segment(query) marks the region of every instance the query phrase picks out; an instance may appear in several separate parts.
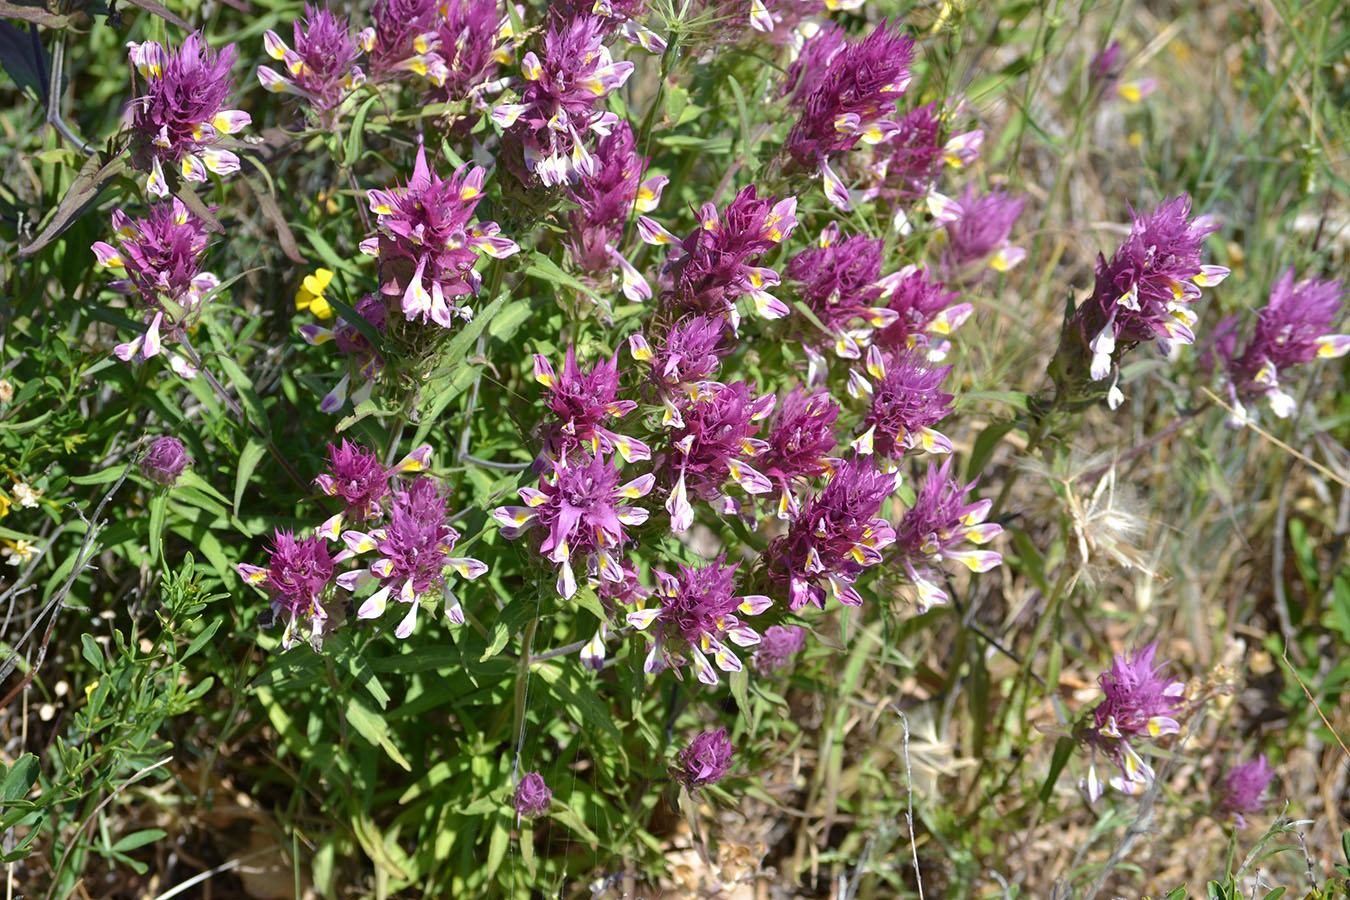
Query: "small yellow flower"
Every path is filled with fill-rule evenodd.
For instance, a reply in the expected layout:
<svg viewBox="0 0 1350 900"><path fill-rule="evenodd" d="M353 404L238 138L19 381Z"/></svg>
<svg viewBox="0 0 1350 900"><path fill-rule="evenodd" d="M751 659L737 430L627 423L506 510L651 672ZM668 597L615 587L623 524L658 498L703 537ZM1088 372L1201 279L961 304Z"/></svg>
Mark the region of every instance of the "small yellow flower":
<svg viewBox="0 0 1350 900"><path fill-rule="evenodd" d="M306 276L295 298L296 310L303 310L307 309L320 319L324 320L331 319L334 315L332 307L322 295L335 275L331 270L320 268L310 275Z"/></svg>
<svg viewBox="0 0 1350 900"><path fill-rule="evenodd" d="M1141 133L1137 131L1129 133L1128 142L1132 148L1139 149L1143 144L1143 137Z"/></svg>
<svg viewBox="0 0 1350 900"><path fill-rule="evenodd" d="M8 497L2 492L0 492L0 519L8 515L11 503Z"/></svg>

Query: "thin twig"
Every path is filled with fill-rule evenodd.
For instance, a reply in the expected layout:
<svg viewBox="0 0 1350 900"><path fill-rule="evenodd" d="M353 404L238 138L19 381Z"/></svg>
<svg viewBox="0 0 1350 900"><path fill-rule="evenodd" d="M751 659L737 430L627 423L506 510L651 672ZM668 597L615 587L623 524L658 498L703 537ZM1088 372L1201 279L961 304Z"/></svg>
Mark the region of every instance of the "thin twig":
<svg viewBox="0 0 1350 900"><path fill-rule="evenodd" d="M913 798L912 773L909 752L910 733L907 716L899 707L892 704L892 709L901 717L903 733L903 742L902 746L906 776L906 820L909 832L912 860L914 868L919 900L924 900L924 894L913 820Z"/></svg>
<svg viewBox="0 0 1350 900"><path fill-rule="evenodd" d="M63 92L62 86L65 43L65 33L58 33L51 50L51 66L47 99L46 122L53 127L68 141L86 155L91 155L96 152L95 148L76 135L63 119L60 112L60 105ZM32 25L32 33L36 36L38 26Z"/></svg>
<svg viewBox="0 0 1350 900"><path fill-rule="evenodd" d="M154 900L167 900L207 880L215 875L230 871L240 867L247 861L262 855L272 852L274 848L269 847L230 860L209 870L202 872L195 876L158 895Z"/></svg>

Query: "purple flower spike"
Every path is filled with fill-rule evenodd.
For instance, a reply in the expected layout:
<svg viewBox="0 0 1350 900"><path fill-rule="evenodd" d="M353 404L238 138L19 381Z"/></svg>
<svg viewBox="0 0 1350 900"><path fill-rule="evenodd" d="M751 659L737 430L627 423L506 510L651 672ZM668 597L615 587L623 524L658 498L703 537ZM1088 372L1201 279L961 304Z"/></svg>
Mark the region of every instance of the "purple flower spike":
<svg viewBox="0 0 1350 900"><path fill-rule="evenodd" d="M509 63L512 58L511 49L507 42L512 36L510 17L498 0L451 0L440 5L443 15L438 22L437 31L438 38L437 51L447 67L444 81L433 94L447 103L472 98L475 108L488 108L481 94L494 89L499 64Z"/></svg>
<svg viewBox="0 0 1350 900"><path fill-rule="evenodd" d="M543 59L533 52L527 52L520 62L524 86L518 103L499 104L492 112L492 118L501 128L512 129L523 137L525 165L545 185L557 185L596 173L597 161L585 145L588 131L603 135L617 123L616 115L596 109L597 101L625 84L635 68L629 61L614 62L603 42L606 31L605 19L592 16L580 16L552 24L545 38Z"/></svg>
<svg viewBox="0 0 1350 900"><path fill-rule="evenodd" d="M517 813L528 818L536 818L548 812L552 802L552 793L542 776L536 772L528 772L520 780L512 799L512 804Z"/></svg>
<svg viewBox="0 0 1350 900"><path fill-rule="evenodd" d="M163 436L152 442L138 465L142 475L151 481L166 487L173 486L191 461L182 442L176 438L169 436Z"/></svg>
<svg viewBox="0 0 1350 900"><path fill-rule="evenodd" d="M1027 254L1023 248L1009 245L1008 237L1024 206L1025 198L1015 198L1000 189L979 196L973 185L968 187L958 202L937 196L938 219L946 224L947 245L942 256L943 267L953 275L958 275L981 263L998 272L1006 272L1022 261Z"/></svg>
<svg viewBox="0 0 1350 900"><path fill-rule="evenodd" d="M869 354L869 370L880 379L872 388L872 407L862 421L868 430L852 444L856 451L865 454L875 452L883 459L898 457L908 450L919 449L932 453L952 453L952 445L946 437L932 427L950 414L954 396L939 389L952 367L930 367L919 351L908 351L887 365L875 347Z"/></svg>
<svg viewBox="0 0 1350 900"><path fill-rule="evenodd" d="M680 321L670 328L656 350L638 333L629 338L630 352L634 360L651 363L651 380L664 407L663 426L683 427L683 421L679 405L710 390L709 385L720 370L721 358L731 349L723 344L727 333L724 320L704 316L694 316Z"/></svg>
<svg viewBox="0 0 1350 900"><path fill-rule="evenodd" d="M304 19L293 24L293 49L271 29L264 33L264 47L269 56L283 64L283 73L278 73L267 66L259 66L257 73L260 84L269 91L295 94L303 99L327 122L332 118L324 115L340 105L349 93L365 81L365 75L355 63L362 51L351 35L347 18L337 16L326 7L321 8L307 3L304 8Z"/></svg>
<svg viewBox="0 0 1350 900"><path fill-rule="evenodd" d="M685 748L680 751L672 771L673 779L691 789L718 782L727 774L731 763L733 747L725 728L701 733Z"/></svg>
<svg viewBox="0 0 1350 900"><path fill-rule="evenodd" d="M967 542L983 545L1002 533L1002 526L984 521L993 502L987 499L966 504L965 496L975 485L975 481L965 485L950 476L951 460L949 456L941 464L931 463L924 481L918 488L914 505L906 511L896 530L895 551L916 593L919 611L924 612L933 605L948 602L947 594L937 585L945 562L957 562L978 574L1001 565L1002 556L994 551L963 548Z"/></svg>
<svg viewBox="0 0 1350 900"><path fill-rule="evenodd" d="M584 573L611 582L624 581L624 571L620 562L627 535L624 528L639 526L649 517L646 509L626 505L624 501L641 498L649 492L656 481L650 472L620 486L618 469L600 456L589 457L580 450L567 459L550 462L551 471L540 477L538 489L523 487L518 491L526 507L506 506L492 511L506 538L513 539L529 528L538 527L545 532L538 551L559 568L557 591L564 598L571 598L578 588L572 560L582 560Z"/></svg>
<svg viewBox="0 0 1350 900"><path fill-rule="evenodd" d="M1200 288L1217 284L1229 273L1225 267L1201 265L1204 237L1219 227L1206 217L1192 217L1190 198L1185 194L1164 202L1145 217L1135 214L1132 232L1110 261L1099 255L1093 295L1073 312L1072 325L1090 353L1090 377L1095 382L1106 378L1114 367L1118 352L1136 344L1156 340L1163 346L1194 343L1197 317L1190 307L1200 295Z"/></svg>
<svg viewBox="0 0 1350 900"><path fill-rule="evenodd" d="M930 103L908 112L898 120L896 131L890 138L875 147L872 171L880 182L877 194L895 202L908 203L927 195L944 163L943 126L937 103Z"/></svg>
<svg viewBox="0 0 1350 900"><path fill-rule="evenodd" d="M742 663L727 642L744 647L758 644L761 636L755 629L743 623L738 616L758 615L773 603L763 595L734 596L736 564L723 567L724 555L720 557L700 569L681 565L675 577L659 570L656 574L660 587L654 596L660 604L649 608L640 600L637 610L625 616L628 624L649 634L654 642L643 667L647 673L656 673L667 667L679 668L687 662L692 665L698 681L710 685L718 684L717 668L727 672L741 671Z"/></svg>
<svg viewBox="0 0 1350 900"><path fill-rule="evenodd" d="M1217 340L1219 351L1227 363L1227 372L1236 406L1241 411L1243 397L1264 398L1278 417L1287 417L1293 412L1295 401L1281 386L1279 376L1292 367L1321 358L1338 358L1350 351L1350 335L1332 333L1341 314L1344 292L1342 282L1305 279L1295 281L1295 270L1290 266L1272 287L1268 305L1259 311L1253 336L1240 356L1234 353L1236 334L1227 340Z"/></svg>
<svg viewBox="0 0 1350 900"><path fill-rule="evenodd" d="M837 224L831 223L820 233L816 246L803 251L792 258L785 271L786 276L799 284L800 297L812 310L833 338L835 354L846 359L860 359L862 346L874 327L882 327L894 321L894 313L878 307L885 291L881 278L883 241L859 235L843 237Z"/></svg>
<svg viewBox="0 0 1350 900"><path fill-rule="evenodd" d="M446 616L452 624L463 624L464 618L462 608L447 584L445 576L451 570L467 580L476 579L487 571L487 565L476 559L450 556L460 535L450 524L446 499L431 478L415 478L405 491L395 491L384 526L368 533L355 530L345 530L340 536L348 549L340 558L348 558L374 550L379 558L366 570L358 570L339 579L340 586L353 591L373 581L380 585L375 593L364 600L356 613L362 619L378 618L384 611L391 597L409 605L409 610L394 631L397 638L407 638L414 630L421 597L437 587L444 592ZM415 471L426 464L430 448L405 461L399 468L405 471Z"/></svg>
<svg viewBox="0 0 1350 900"><path fill-rule="evenodd" d="M1216 807L1219 814L1231 815L1234 824L1241 828L1246 826L1245 814L1258 813L1264 805L1262 796L1275 774L1274 768L1269 764L1266 755L1262 754L1236 766L1225 775L1219 788Z"/></svg>
<svg viewBox="0 0 1350 900"><path fill-rule="evenodd" d="M239 160L234 153L216 146L221 137L236 133L252 122L247 112L226 107L227 98L234 86L230 70L237 56L233 46L218 53L207 46L201 32L191 33L177 50L167 50L157 42L128 43L129 58L146 81L145 93L133 101L133 165L148 173L146 188L151 195L165 198L170 192L163 167L176 168L181 178L189 182L206 182L208 170L221 176L239 170Z"/></svg>
<svg viewBox="0 0 1350 900"><path fill-rule="evenodd" d="M778 518L789 519L800 512L800 503L793 490L794 483L803 479L813 479L827 474L840 462L831 456L837 444L836 430L839 407L824 389L809 393L799 384L782 399L772 419L765 449L758 462L765 476L779 487L780 497L777 512Z"/></svg>
<svg viewBox="0 0 1350 900"><path fill-rule="evenodd" d="M609 419L622 417L637 407L634 401L616 399L619 379L617 352L611 359L598 361L588 373L583 374L577 364L574 346L569 346L560 378L546 358L536 353L534 360L534 373L537 381L549 389L547 404L556 417L550 428L546 441L546 455L561 460L578 448L587 447L590 454L618 452L627 463L650 459L650 449L641 441L615 433L602 425Z"/></svg>
<svg viewBox="0 0 1350 900"><path fill-rule="evenodd" d="M761 641L751 659L751 665L760 675L769 675L788 666L805 645L806 633L804 627L792 625L787 626L775 625L768 628L764 633Z"/></svg>
<svg viewBox="0 0 1350 900"><path fill-rule="evenodd" d="M325 540L317 535L298 541L290 531L274 531L268 568L239 564L236 570L246 583L265 588L271 599L271 608L274 614L285 618L286 624L282 638L283 648L288 649L294 644L297 615L306 617L311 642L318 648L328 616L320 601L333 577L337 560L329 554Z"/></svg>
<svg viewBox="0 0 1350 900"><path fill-rule="evenodd" d="M1089 65L1089 81L1104 93L1118 78L1121 65L1120 59L1122 47L1119 41L1113 41L1096 54Z"/></svg>
<svg viewBox="0 0 1350 900"><path fill-rule="evenodd" d="M754 184L743 189L721 214L712 203L705 203L700 210L700 227L681 241L650 218L640 216L638 230L645 242L655 245L680 245L669 265L673 286L662 298L680 312L729 318L734 329L740 320L734 304L743 295L750 299L758 316L772 320L787 315L788 307L766 290L781 282L775 270L755 266L761 256L785 240L797 226L796 199L758 198Z"/></svg>
<svg viewBox="0 0 1350 900"><path fill-rule="evenodd" d="M370 74L376 81L383 81L416 77L437 86L443 86L451 75L444 58L438 51L440 44L439 26L443 21L438 0L376 0L370 11L371 24L356 36L357 42L370 59Z"/></svg>
<svg viewBox="0 0 1350 900"><path fill-rule="evenodd" d="M500 228L493 222L470 223L482 195L486 171L479 166L462 166L448 179L443 179L429 168L424 147L419 145L414 172L404 188L368 191L370 209L378 216L378 251L383 295L401 297L401 307L407 321L432 321L446 328L453 327L455 317L471 319L473 309L459 303L460 298L477 293L480 278L474 269L480 253L499 259L513 255L521 248L514 242L498 235Z"/></svg>
<svg viewBox="0 0 1350 900"><path fill-rule="evenodd" d="M945 358L950 349L950 343L946 338L969 318L974 311L971 303L952 303L961 295L947 290L945 284L933 280L926 267L911 264L881 280L888 309L895 314L895 318L875 334L873 342L887 358L915 347L923 347L929 361L938 362Z"/></svg>
<svg viewBox="0 0 1350 900"><path fill-rule="evenodd" d="M802 513L791 520L787 533L774 540L766 554L770 578L785 589L793 611L810 603L823 610L827 594L846 605L859 606L863 600L852 585L864 570L882 561L881 550L895 541L895 530L879 515L883 502L895 492L896 476L879 471L870 462L856 458L840 465L827 485L805 505Z"/></svg>
<svg viewBox="0 0 1350 900"><path fill-rule="evenodd" d="M742 381L727 385L711 382L693 400L681 408L682 423L671 436L675 450L668 463L674 472L673 485L666 505L674 532L684 532L692 525L694 513L688 495L710 502L730 503L721 493L728 476L749 494L768 493L773 487L766 477L747 462L766 450L765 442L754 437L759 427L758 422L770 413L775 399L772 394L754 399L750 386Z"/></svg>
<svg viewBox="0 0 1350 900"><path fill-rule="evenodd" d="M635 302L651 299L651 287L621 253L619 246L628 217L632 212L647 213L655 209L668 178L662 174L643 179L648 159L636 153L632 129L626 121L621 121L600 141L595 153L596 169L592 175L583 175L571 189L571 197L579 206L568 215L572 233L567 240L571 258L592 280L608 288L618 284L627 299Z"/></svg>
<svg viewBox="0 0 1350 900"><path fill-rule="evenodd" d="M875 144L891 136L898 130L895 122L886 119L894 110L896 101L908 85L914 41L891 22L883 21L871 34L857 42L835 49L836 36L818 35L808 46L820 43L820 50L812 50L812 59L788 76L799 96L811 76L809 70L819 71L821 56L829 59L818 84L806 95L802 114L787 138L785 149L800 166L813 168L832 154L852 149L860 140Z"/></svg>
<svg viewBox="0 0 1350 900"><path fill-rule="evenodd" d="M144 334L114 349L114 354L123 361L143 361L159 354L165 341L177 341L198 318L206 296L221 283L215 275L201 270L201 261L209 242L205 225L176 197L170 202L153 204L146 218L133 220L120 210L113 211L112 222L118 246L100 241L91 246L99 265L122 276L111 287L125 293L134 293L148 327ZM176 353L170 352L167 359L176 373L187 378L195 376L197 369Z"/></svg>
<svg viewBox="0 0 1350 900"><path fill-rule="evenodd" d="M783 97L794 95L804 100L820 87L834 59L848 47L848 40L845 31L837 22L826 22L804 45L796 60L789 67L783 89Z"/></svg>
<svg viewBox="0 0 1350 900"><path fill-rule="evenodd" d="M1098 678L1105 698L1094 710L1087 736L1093 748L1094 761L1087 774L1086 787L1090 799L1095 800L1103 791L1095 769L1095 754L1100 749L1119 770L1109 780L1110 785L1123 793L1138 794L1150 784L1154 777L1153 771L1132 746L1132 742L1178 733L1180 727L1174 716L1181 709L1185 688L1181 681L1161 674L1166 664L1154 665L1157 643L1150 643L1130 656L1122 654L1116 656L1110 669Z"/></svg>
<svg viewBox="0 0 1350 900"><path fill-rule="evenodd" d="M328 472L320 475L315 480L315 484L328 496L340 497L344 503L344 510L321 525L319 532L332 540L338 540L345 520L348 516L357 526L366 518L378 515L380 511L380 501L389 495L389 472L379 461L375 453L357 444L351 444L344 438L339 445L328 444Z"/></svg>

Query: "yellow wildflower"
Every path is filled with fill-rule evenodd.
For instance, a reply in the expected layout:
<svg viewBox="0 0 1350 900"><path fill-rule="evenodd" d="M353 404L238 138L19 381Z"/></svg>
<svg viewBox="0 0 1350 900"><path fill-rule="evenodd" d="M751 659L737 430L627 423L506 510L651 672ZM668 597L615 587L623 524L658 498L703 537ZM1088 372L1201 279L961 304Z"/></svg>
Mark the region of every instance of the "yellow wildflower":
<svg viewBox="0 0 1350 900"><path fill-rule="evenodd" d="M335 313L323 294L335 274L331 270L319 268L312 274L306 276L295 298L296 310L303 310L307 309L320 319L324 320L331 319Z"/></svg>

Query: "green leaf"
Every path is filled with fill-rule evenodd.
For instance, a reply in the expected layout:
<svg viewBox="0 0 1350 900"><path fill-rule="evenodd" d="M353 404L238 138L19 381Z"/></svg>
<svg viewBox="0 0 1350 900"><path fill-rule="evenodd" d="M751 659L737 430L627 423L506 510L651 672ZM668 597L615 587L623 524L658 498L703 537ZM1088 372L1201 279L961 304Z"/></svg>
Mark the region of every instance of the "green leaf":
<svg viewBox="0 0 1350 900"><path fill-rule="evenodd" d="M985 427L975 439L967 465L965 476L967 480L971 480L982 472L1002 439L1007 433L1013 429L1015 422L1010 420L991 423Z"/></svg>
<svg viewBox="0 0 1350 900"><path fill-rule="evenodd" d="M157 841L167 836L167 832L159 829L147 829L125 836L111 847L113 853L124 853Z"/></svg>
<svg viewBox="0 0 1350 900"><path fill-rule="evenodd" d="M339 255L336 250L318 230L305 224L297 224L296 227L304 234L311 248L327 268L335 271L341 271L356 278L364 277L358 265L348 258ZM356 314L352 308L344 303L334 303L332 297L325 293L325 297L339 314L370 339L359 323L364 323L378 339L379 335L364 318ZM378 349L381 345L378 340L371 343Z"/></svg>
<svg viewBox="0 0 1350 900"><path fill-rule="evenodd" d="M608 617L594 589L588 586L580 586L571 599L575 603L593 614L600 622L608 622Z"/></svg>
<svg viewBox="0 0 1350 900"><path fill-rule="evenodd" d="M240 502L255 469L267 451L267 445L255 438L250 438L240 454L236 476L233 503L234 514L238 515Z"/></svg>
<svg viewBox="0 0 1350 900"><path fill-rule="evenodd" d="M490 879L494 876L505 858L510 842L510 831L507 818L502 815L493 816L492 825L492 831L485 868L485 878Z"/></svg>
<svg viewBox="0 0 1350 900"><path fill-rule="evenodd" d="M345 160L348 167L358 158L361 152L363 134L366 120L373 105L382 98L380 94L374 94L359 107L353 118L351 127L345 145Z"/></svg>
<svg viewBox="0 0 1350 900"><path fill-rule="evenodd" d="M105 671L106 661L102 650L93 636L87 633L81 635L82 654L85 659L95 671L101 672Z"/></svg>
<svg viewBox="0 0 1350 900"><path fill-rule="evenodd" d="M345 710L346 720L360 735L373 745L383 748L390 758L404 770L412 772L411 766L389 737L389 727L383 716L369 709L356 698L349 698Z"/></svg>
<svg viewBox="0 0 1350 900"><path fill-rule="evenodd" d="M572 276L564 271L551 259L540 251L534 251L531 264L525 269L525 275L537 278L552 286L563 285L603 303L604 299Z"/></svg>
<svg viewBox="0 0 1350 900"><path fill-rule="evenodd" d="M119 478L124 470L125 466L112 466L91 474L71 477L70 483L83 486L100 485L112 482Z"/></svg>
<svg viewBox="0 0 1350 900"><path fill-rule="evenodd" d="M237 363L227 355L221 354L217 359L222 369L228 377L249 416L265 435L270 435L270 422L261 399L257 393L251 380Z"/></svg>
<svg viewBox="0 0 1350 900"><path fill-rule="evenodd" d="M222 623L222 619L215 619L199 634L192 641L186 649L178 658L180 662L194 655L202 649L212 638Z"/></svg>
<svg viewBox="0 0 1350 900"><path fill-rule="evenodd" d="M519 844L523 861L530 879L536 878L537 862L535 854L533 824L526 820L522 825L519 837Z"/></svg>
<svg viewBox="0 0 1350 900"><path fill-rule="evenodd" d="M81 171L64 193L61 201L33 241L17 250L20 258L35 254L70 227L74 221L93 205L104 188L127 168L126 155L122 148L114 152L100 151L89 157Z"/></svg>
<svg viewBox="0 0 1350 900"><path fill-rule="evenodd" d="M1047 803L1052 795L1059 776L1072 753L1075 745L1073 739L1066 737L1060 737L1056 743L1047 776L1040 790L1039 799L1042 805Z"/></svg>
<svg viewBox="0 0 1350 900"><path fill-rule="evenodd" d="M156 564L161 556L163 535L168 507L168 495L167 490L160 490L151 498L149 506L149 531L148 538L150 561L152 565Z"/></svg>
<svg viewBox="0 0 1350 900"><path fill-rule="evenodd" d="M580 818L570 807L555 803L549 814L550 818L570 828L578 834L586 841L596 845L600 845L600 839Z"/></svg>
<svg viewBox="0 0 1350 900"><path fill-rule="evenodd" d="M541 605L538 597L521 596L511 601L499 614L493 625L488 644L479 660L481 662L485 661L501 652L512 634L520 630L529 619L533 617Z"/></svg>
<svg viewBox="0 0 1350 900"><path fill-rule="evenodd" d="M573 665L547 665L540 665L537 670L548 687L568 711L577 725L598 726L604 730L616 747L623 749L623 740L609 707L601 698L590 681L579 677Z"/></svg>
<svg viewBox="0 0 1350 900"><path fill-rule="evenodd" d="M23 754L14 763L4 775L3 781L0 785L0 798L7 803L24 798L36 782L39 774L39 765L37 757L32 754Z"/></svg>
<svg viewBox="0 0 1350 900"><path fill-rule="evenodd" d="M749 674L748 669L743 666L740 670L730 673L728 679L732 693L744 719L751 725L751 735L756 730L758 724L755 716L753 716L748 693Z"/></svg>

